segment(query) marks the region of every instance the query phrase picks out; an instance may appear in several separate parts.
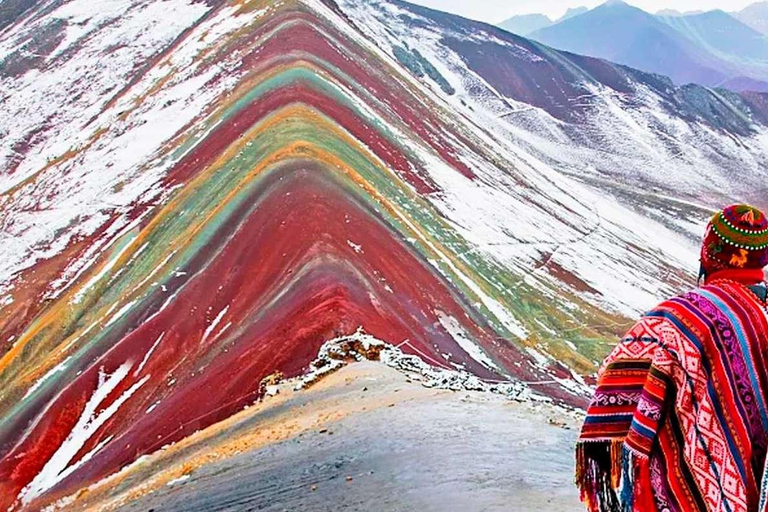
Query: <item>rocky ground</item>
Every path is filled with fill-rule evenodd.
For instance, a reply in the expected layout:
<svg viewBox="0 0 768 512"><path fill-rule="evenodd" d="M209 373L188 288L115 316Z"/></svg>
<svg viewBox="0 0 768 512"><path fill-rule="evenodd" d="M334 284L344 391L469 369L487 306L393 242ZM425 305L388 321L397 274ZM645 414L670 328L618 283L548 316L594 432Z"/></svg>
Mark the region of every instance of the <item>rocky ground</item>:
<svg viewBox="0 0 768 512"><path fill-rule="evenodd" d="M312 427L280 436L280 421L262 425L277 442L259 443L257 447L198 468L121 507L127 511L220 510L311 511L547 511L570 512L582 511L572 479L577 420L570 414L546 404L517 402L489 393L427 389L404 374L378 363L364 362L351 365L327 377L308 390L296 391L283 387L273 407L292 409L297 415L316 416L324 420L310 422ZM258 413L270 417L268 409Z"/></svg>

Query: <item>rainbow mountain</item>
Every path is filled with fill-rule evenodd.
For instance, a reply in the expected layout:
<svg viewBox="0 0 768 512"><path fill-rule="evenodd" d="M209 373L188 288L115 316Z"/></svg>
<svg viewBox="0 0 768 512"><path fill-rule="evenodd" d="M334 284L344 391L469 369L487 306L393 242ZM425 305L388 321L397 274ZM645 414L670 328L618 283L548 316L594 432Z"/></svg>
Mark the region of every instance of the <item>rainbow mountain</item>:
<svg viewBox="0 0 768 512"><path fill-rule="evenodd" d="M163 448L216 428L263 396L265 378L303 376L327 340L362 331L442 369L468 372L490 382L519 382L538 394L570 405L583 405L595 366L634 316L663 296L692 285L697 263L696 243L710 210L726 200L764 201L768 140L768 95L675 86L667 79L595 59L559 52L489 26L393 0L164 1L116 0L95 11L86 0L12 2L0 19L0 170L0 509L39 509L55 503L72 504L87 486L122 473Z"/></svg>

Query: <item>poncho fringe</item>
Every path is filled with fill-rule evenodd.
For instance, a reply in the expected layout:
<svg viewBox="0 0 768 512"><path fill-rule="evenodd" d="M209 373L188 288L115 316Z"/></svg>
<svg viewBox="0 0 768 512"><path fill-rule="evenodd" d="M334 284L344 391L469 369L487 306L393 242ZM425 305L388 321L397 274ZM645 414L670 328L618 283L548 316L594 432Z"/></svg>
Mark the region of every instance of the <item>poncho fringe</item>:
<svg viewBox="0 0 768 512"><path fill-rule="evenodd" d="M647 458L635 453L620 440L579 441L576 448L576 483L581 492L581 498L593 512L633 512L635 503L642 503L651 498L650 472Z"/></svg>

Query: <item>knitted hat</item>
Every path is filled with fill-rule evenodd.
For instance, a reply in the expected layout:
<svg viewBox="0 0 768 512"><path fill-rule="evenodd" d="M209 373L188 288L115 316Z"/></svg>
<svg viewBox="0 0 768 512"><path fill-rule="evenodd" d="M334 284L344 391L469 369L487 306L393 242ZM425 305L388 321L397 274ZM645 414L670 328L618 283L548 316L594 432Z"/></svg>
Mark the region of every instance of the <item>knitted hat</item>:
<svg viewBox="0 0 768 512"><path fill-rule="evenodd" d="M702 247L701 257L702 267L707 272L730 268L761 269L768 264L768 220L763 212L753 207L746 205L732 205L717 213L708 224Z"/></svg>

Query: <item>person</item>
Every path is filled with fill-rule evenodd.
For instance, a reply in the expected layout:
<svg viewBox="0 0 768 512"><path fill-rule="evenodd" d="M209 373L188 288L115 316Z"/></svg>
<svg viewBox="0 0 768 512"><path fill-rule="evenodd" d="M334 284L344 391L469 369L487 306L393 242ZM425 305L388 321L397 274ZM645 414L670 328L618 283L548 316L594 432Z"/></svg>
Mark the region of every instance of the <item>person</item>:
<svg viewBox="0 0 768 512"><path fill-rule="evenodd" d="M589 406L576 449L576 480L587 508L593 512L766 512L766 447L768 443L768 326L764 267L768 264L768 219L759 209L746 205L733 205L715 214L708 225L702 246L699 288L661 303L636 323L600 367L595 394Z"/></svg>

